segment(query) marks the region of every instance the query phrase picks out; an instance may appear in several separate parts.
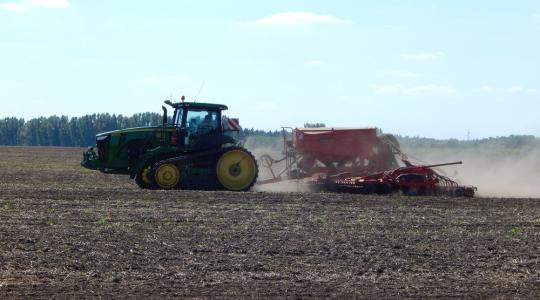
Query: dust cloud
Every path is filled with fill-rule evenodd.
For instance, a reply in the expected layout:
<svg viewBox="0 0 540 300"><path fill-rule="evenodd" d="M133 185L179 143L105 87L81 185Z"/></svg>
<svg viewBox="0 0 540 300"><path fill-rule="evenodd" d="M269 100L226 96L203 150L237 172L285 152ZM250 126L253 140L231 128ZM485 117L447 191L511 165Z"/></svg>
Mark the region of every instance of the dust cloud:
<svg viewBox="0 0 540 300"><path fill-rule="evenodd" d="M265 148L251 148L249 149L258 161L259 173L258 183L253 189L254 191L277 192L308 192L309 190L306 185L302 184L302 182L298 180L289 180L272 183L260 184L261 181L274 178L271 172L265 165L261 158L262 155L269 155L275 159L279 159L283 158L283 153L275 148L263 147ZM285 169L285 163L283 162L272 164L272 168L276 176ZM285 174L281 177L286 177Z"/></svg>
<svg viewBox="0 0 540 300"><path fill-rule="evenodd" d="M415 158L419 157L423 163L439 163L459 161L463 161L462 165L449 166L437 168L439 172L457 180L460 184L476 186L478 190L477 195L483 197L540 198L540 149L531 148L507 153L499 151L494 151L478 149L459 150L451 149L412 149L404 152Z"/></svg>
<svg viewBox="0 0 540 300"><path fill-rule="evenodd" d="M253 191L278 192L306 192L310 191L308 187L299 180L288 180L279 182L260 184L261 181L271 179L274 177L269 169L265 165L260 156L269 155L274 159L278 160L284 157L283 150L283 141L281 137L275 137L265 142L263 147L260 145L262 141L257 141L256 138L248 137L245 142L245 146L254 156L258 160L259 171L258 184L254 185ZM276 176L285 169L285 161L271 165ZM281 177L286 178L285 174Z"/></svg>

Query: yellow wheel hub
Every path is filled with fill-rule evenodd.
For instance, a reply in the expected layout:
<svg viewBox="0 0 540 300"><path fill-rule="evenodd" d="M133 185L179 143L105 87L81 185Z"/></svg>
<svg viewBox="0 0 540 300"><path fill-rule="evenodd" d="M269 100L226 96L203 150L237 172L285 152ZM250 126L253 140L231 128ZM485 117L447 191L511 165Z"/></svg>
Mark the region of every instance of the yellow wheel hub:
<svg viewBox="0 0 540 300"><path fill-rule="evenodd" d="M219 181L226 189L234 191L240 191L250 187L256 178L257 174L257 168L255 160L248 152L239 149L235 149L224 153L219 159L216 167L217 177Z"/></svg>
<svg viewBox="0 0 540 300"><path fill-rule="evenodd" d="M141 173L141 178L142 180L145 184L150 185L151 183L149 175L150 167L151 166L148 166L144 168Z"/></svg>
<svg viewBox="0 0 540 300"><path fill-rule="evenodd" d="M156 169L155 176L155 181L161 188L166 189L171 189L175 187L178 183L180 179L180 172L175 164L162 164Z"/></svg>

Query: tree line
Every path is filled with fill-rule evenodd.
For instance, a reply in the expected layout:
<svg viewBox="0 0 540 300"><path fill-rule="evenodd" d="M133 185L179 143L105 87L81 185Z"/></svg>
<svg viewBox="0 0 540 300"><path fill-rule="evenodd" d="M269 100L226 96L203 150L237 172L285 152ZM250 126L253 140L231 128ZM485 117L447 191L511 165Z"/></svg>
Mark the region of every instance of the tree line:
<svg viewBox="0 0 540 300"><path fill-rule="evenodd" d="M52 146L87 146L95 144L95 134L125 128L145 126L157 126L162 124L162 114L146 112L127 116L104 113L87 115L80 117L57 116L33 118L29 120L13 117L0 119L0 145ZM416 148L474 148L479 146L497 148L511 148L536 147L540 146L540 139L531 135L512 135L505 137L489 138L466 141L454 139L440 140L431 138L400 136L396 136L402 146ZM281 136L281 130L269 131L247 128L243 128L243 136L249 136L275 138ZM304 127L324 127L325 123L305 123Z"/></svg>
<svg viewBox="0 0 540 300"><path fill-rule="evenodd" d="M0 145L54 146L86 146L95 144L95 135L101 132L111 131L116 129L143 126L148 126L160 124L162 117L156 113L141 113L131 116L127 116L104 113L105 114L95 114L78 117L56 116L35 118L28 120L13 117L0 119Z"/></svg>
<svg viewBox="0 0 540 300"><path fill-rule="evenodd" d="M540 139L532 135L509 135L511 136L495 137L467 140L450 139L440 140L431 138L402 136L396 136L401 146L409 148L457 148L462 149L483 147L481 148L500 149L514 149L533 148L540 147Z"/></svg>
<svg viewBox="0 0 540 300"><path fill-rule="evenodd" d="M34 118L29 120L25 120L21 118L12 117L0 119L0 145L50 146L87 146L95 144L95 135L99 133L126 128L148 126L158 126L162 124L162 114L146 112L128 116L118 115L105 113L86 115L79 117L55 116ZM280 135L280 131L268 131L245 128L242 133L247 136L256 135L261 135L276 136Z"/></svg>

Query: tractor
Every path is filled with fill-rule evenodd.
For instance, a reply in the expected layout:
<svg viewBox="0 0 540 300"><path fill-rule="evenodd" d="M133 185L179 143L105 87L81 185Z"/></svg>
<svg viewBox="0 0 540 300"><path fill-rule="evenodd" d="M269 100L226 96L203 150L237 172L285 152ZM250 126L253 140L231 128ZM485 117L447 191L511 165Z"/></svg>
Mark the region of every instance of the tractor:
<svg viewBox="0 0 540 300"><path fill-rule="evenodd" d="M213 190L247 191L256 183L258 175L257 161L250 152L243 147L241 142L234 137L234 132L241 130L237 119L228 118L221 113L228 109L225 105L208 103L186 102L183 96L182 102L174 103L168 100L164 103L173 110L172 118L168 118L167 107L163 106L163 117L161 126L131 128L102 133L96 135L96 145L87 149L83 154L82 166L89 169L98 170L104 173L129 175L141 189L190 189Z"/></svg>

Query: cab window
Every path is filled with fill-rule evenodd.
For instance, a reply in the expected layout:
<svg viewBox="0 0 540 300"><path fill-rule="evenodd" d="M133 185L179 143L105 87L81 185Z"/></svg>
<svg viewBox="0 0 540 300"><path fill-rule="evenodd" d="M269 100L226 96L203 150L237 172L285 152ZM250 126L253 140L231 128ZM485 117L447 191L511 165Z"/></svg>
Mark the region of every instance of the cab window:
<svg viewBox="0 0 540 300"><path fill-rule="evenodd" d="M179 127L181 126L182 122L183 110L182 108L178 108L175 112L174 116L173 117L173 125Z"/></svg>
<svg viewBox="0 0 540 300"><path fill-rule="evenodd" d="M208 134L217 131L218 127L218 111L196 110L188 110L186 118L186 130L189 135L199 135L197 136Z"/></svg>

